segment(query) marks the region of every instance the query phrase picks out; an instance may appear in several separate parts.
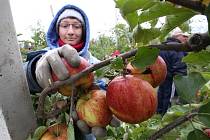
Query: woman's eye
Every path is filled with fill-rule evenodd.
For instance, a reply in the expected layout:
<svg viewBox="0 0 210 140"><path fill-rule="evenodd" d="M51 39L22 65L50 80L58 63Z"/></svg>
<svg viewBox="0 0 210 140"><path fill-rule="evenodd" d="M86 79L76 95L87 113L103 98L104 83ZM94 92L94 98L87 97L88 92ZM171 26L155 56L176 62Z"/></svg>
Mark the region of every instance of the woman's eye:
<svg viewBox="0 0 210 140"><path fill-rule="evenodd" d="M77 29L81 28L81 26L79 25L73 25L73 27Z"/></svg>
<svg viewBox="0 0 210 140"><path fill-rule="evenodd" d="M70 27L68 26L70 25L64 25L61 27L66 28Z"/></svg>

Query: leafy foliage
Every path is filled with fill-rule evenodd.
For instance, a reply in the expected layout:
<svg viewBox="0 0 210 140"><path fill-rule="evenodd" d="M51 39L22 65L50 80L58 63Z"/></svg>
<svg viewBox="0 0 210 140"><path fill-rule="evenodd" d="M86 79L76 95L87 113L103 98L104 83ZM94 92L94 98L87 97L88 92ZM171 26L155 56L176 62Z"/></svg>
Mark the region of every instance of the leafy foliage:
<svg viewBox="0 0 210 140"><path fill-rule="evenodd" d="M103 34L101 35L96 39L91 40L90 45L90 52L97 58L101 60L103 60L109 58L115 50L119 50L122 53L127 51L130 50L134 42L133 41L132 36L130 31L129 33L129 28L125 26L127 25L121 24L117 24L113 29L112 35L108 36L107 36Z"/></svg>
<svg viewBox="0 0 210 140"><path fill-rule="evenodd" d="M47 46L46 42L46 38L45 33L43 28L38 21L37 26L37 27L31 29L33 34L32 36L33 44L34 42L34 47L31 49L35 50L42 49L46 47Z"/></svg>
<svg viewBox="0 0 210 140"><path fill-rule="evenodd" d="M23 48L20 48L20 49L22 56L23 61L27 60L26 59L26 56L28 52L42 49L46 47L47 46L46 44L46 40L45 33L43 28L39 22L38 21L36 26L31 28L32 33L31 40L32 41L25 40L20 42L23 42L23 46L24 44Z"/></svg>
<svg viewBox="0 0 210 140"><path fill-rule="evenodd" d="M178 26L181 26L192 17L197 14L197 13L190 9L185 8L183 7L177 6L168 2L164 2L153 0L134 0L136 1L130 0L115 0L117 7L120 8L121 13L124 18L128 23L133 31L134 33L135 31L134 37L137 42L143 42L145 45L154 39L158 38L162 40L163 40L166 35L171 31ZM166 21L164 26L158 27L153 25L149 29L144 29L142 26L143 23L149 23L151 26L151 23L159 23L156 21L160 21L162 17L165 17ZM148 37L140 38L143 36L147 36ZM140 29L141 30L136 30L136 29Z"/></svg>

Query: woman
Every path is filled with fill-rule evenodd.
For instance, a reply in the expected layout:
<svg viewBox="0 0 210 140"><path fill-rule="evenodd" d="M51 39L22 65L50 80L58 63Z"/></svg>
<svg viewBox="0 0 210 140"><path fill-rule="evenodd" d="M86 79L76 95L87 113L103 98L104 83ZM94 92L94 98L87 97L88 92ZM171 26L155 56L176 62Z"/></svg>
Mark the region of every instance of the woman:
<svg viewBox="0 0 210 140"><path fill-rule="evenodd" d="M65 66L61 61L61 57L64 57L67 61L69 63L76 67L80 64L80 58L79 56L83 57L87 60L92 64L100 61L92 56L88 50L89 46L89 38L90 34L89 29L89 23L88 19L86 15L82 10L75 6L71 5L66 5L58 11L51 23L46 36L47 44L48 47L43 50L32 52L28 54L27 58L27 62L25 66L27 79L29 84L30 92L33 93L41 92L43 88L49 86L50 79L52 82L51 69L55 74L59 80L64 80L69 78L68 71ZM89 140L93 140L96 138L91 134L85 135L82 139ZM80 137L75 139L81 139L81 133L77 132L75 134Z"/></svg>

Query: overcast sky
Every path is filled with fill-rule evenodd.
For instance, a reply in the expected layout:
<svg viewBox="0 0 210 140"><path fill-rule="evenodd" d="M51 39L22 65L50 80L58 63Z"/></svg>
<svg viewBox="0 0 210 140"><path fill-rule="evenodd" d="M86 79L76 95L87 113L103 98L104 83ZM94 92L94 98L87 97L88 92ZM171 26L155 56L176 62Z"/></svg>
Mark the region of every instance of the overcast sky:
<svg viewBox="0 0 210 140"><path fill-rule="evenodd" d="M21 33L23 34L22 38L30 38L31 28L31 27L35 27L38 21L40 21L41 25L44 26L45 31L47 31L49 25L53 17L53 13L56 14L56 13L60 8L66 4L72 4L76 5L85 11L89 19L90 25L91 34L91 38L95 38L98 34L110 32L110 31L118 22L126 23L122 18L120 14L119 15L119 11L115 6L114 0L10 0L10 3L14 22L16 30L17 33ZM198 32L203 32L207 31L208 23L207 25L206 18L203 16L197 16L193 18L194 23L191 23L193 33ZM51 9L50 7L52 7L52 11Z"/></svg>
<svg viewBox="0 0 210 140"><path fill-rule="evenodd" d="M35 26L38 20L45 29L46 32L53 17L53 13L56 14L56 13L60 8L66 4L73 4L79 7L85 11L89 19L90 25L91 34L91 38L95 37L100 33L104 33L110 31L111 28L114 27L117 22L121 22L125 23L125 22L121 17L119 13L119 11L115 6L114 0L10 0L10 3L12 11L13 18L17 34L22 32L23 36L27 36L30 32L31 26ZM53 11L52 11L50 7L52 7Z"/></svg>

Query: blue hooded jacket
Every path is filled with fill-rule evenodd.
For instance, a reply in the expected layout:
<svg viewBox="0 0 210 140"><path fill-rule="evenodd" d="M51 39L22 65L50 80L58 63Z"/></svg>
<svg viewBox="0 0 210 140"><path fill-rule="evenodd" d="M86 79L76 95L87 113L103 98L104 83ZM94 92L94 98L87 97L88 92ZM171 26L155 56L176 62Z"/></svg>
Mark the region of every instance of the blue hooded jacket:
<svg viewBox="0 0 210 140"><path fill-rule="evenodd" d="M94 64L98 62L99 62L99 60L91 55L91 53L87 50L89 49L90 31L88 18L84 11L77 7L73 5L66 5L60 9L55 16L50 25L46 35L47 46L45 49L37 51L31 52L28 54L27 55L26 64L25 62L24 68L26 72L26 75L29 87L31 93L37 93L42 91L41 87L38 84L35 77L36 62L40 59L41 56L49 50L51 50L59 47L58 41L59 37L58 32L57 34L56 24L59 17L65 9L73 9L79 12L82 16L84 20L85 24L84 23L85 29L84 37L85 35L84 42L84 46L81 51L78 52L80 56L85 58L90 64Z"/></svg>
<svg viewBox="0 0 210 140"><path fill-rule="evenodd" d="M46 37L47 44L49 48L47 49L52 49L57 48L59 47L58 42L59 36L57 32L56 25L57 21L59 17L63 12L64 10L69 9L73 9L79 12L83 16L85 23L85 31L86 29L85 38L86 36L85 40L84 47L79 53L79 55L86 58L88 54L89 42L90 32L89 27L89 23L88 19L86 15L82 10L75 6L71 5L67 5L63 7L63 8L58 11L51 23L48 30Z"/></svg>

